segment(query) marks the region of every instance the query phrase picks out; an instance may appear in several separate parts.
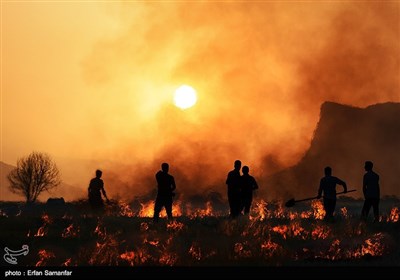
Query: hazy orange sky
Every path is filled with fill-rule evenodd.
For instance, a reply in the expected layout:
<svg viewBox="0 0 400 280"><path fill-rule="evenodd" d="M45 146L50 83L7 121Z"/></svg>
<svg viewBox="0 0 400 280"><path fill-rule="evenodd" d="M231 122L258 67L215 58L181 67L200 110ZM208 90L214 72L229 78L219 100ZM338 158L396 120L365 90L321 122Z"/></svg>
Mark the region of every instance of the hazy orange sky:
<svg viewBox="0 0 400 280"><path fill-rule="evenodd" d="M116 196L128 189L130 193L138 193L154 187L153 177L161 162L168 161L180 188L194 188L200 182L202 187L225 189L224 180L235 159L241 159L256 176L268 174L296 163L308 147L318 120L320 106L325 100L363 107L379 102L400 101L400 2L363 1L345 2L340 1L234 2L86 2L25 2L1 1L1 161L15 165L18 158L25 156L34 150L48 153L57 161L66 182L85 189L96 168L103 168L106 184ZM197 90L199 100L194 107L183 111L172 104L173 91L182 84L189 84Z"/></svg>

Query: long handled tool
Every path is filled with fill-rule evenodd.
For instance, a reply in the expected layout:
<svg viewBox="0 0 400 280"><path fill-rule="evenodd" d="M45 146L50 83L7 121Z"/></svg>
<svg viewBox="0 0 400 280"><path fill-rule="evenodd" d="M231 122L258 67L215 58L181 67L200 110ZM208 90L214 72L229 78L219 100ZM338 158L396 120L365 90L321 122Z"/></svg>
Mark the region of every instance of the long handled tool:
<svg viewBox="0 0 400 280"><path fill-rule="evenodd" d="M318 198L318 196L314 196L316 197L307 198L298 200L296 200L293 198L287 201L285 204L286 207L292 207L296 204L295 203L304 201L313 200ZM337 195L347 193L357 191L355 190L349 190L346 192L341 192L337 193Z"/></svg>

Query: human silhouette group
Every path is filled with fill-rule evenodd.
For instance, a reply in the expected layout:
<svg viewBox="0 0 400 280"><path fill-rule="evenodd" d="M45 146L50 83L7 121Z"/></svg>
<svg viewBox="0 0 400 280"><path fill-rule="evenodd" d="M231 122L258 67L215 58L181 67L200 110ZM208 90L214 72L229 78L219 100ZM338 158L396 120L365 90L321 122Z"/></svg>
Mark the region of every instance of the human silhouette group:
<svg viewBox="0 0 400 280"><path fill-rule="evenodd" d="M237 217L242 214L243 210L245 215L249 214L252 201L253 191L259 188L258 187L257 183L253 176L249 175L249 166L243 166L242 171L242 176L240 173L241 164L242 164L240 160L236 160L234 163L234 169L228 173L226 181L227 187L227 191L228 199L230 210L230 216L233 218Z"/></svg>
<svg viewBox="0 0 400 280"><path fill-rule="evenodd" d="M258 185L254 177L249 174L250 170L248 166L243 166L240 160L234 161L234 169L228 172L226 180L228 201L229 205L231 218L236 218L242 215L246 216L249 215L253 198L253 192L258 189ZM175 195L176 185L174 177L169 174L169 164L165 162L161 164L161 170L156 172L155 177L157 184L157 195L155 201L153 220L156 224L159 219L159 214L164 206L169 220L173 218L172 213L173 198ZM380 196L379 175L373 171L373 163L370 161L366 161L364 167L366 172L363 177L363 181L362 188L365 200L361 213L361 218L366 220L372 206L375 221L379 221L379 206ZM336 186L341 185L344 189L343 193L347 193L347 186L346 182L332 175L332 168L328 166L324 168L324 176L320 181L317 198L323 197L323 204L326 214L324 219L328 221L333 220L336 203ZM104 182L101 178L102 174L102 170L96 170L96 176L90 181L88 189L88 195L90 204L95 212L102 212L104 208L104 204L101 194L109 202L104 186Z"/></svg>

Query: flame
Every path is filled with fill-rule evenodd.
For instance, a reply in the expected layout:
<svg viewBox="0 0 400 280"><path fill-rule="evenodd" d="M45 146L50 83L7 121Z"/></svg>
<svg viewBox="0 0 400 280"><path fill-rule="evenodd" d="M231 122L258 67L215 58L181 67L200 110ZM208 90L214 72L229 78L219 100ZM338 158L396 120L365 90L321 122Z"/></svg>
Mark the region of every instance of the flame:
<svg viewBox="0 0 400 280"><path fill-rule="evenodd" d="M303 211L302 213L301 211L300 218L303 219L307 219L312 218L310 217L314 214L313 213L312 211Z"/></svg>
<svg viewBox="0 0 400 280"><path fill-rule="evenodd" d="M347 219L349 216L348 215L348 211L346 207L343 207L339 210L341 211L341 215L345 218Z"/></svg>
<svg viewBox="0 0 400 280"><path fill-rule="evenodd" d="M280 225L273 227L272 230L273 231L278 233L282 235L283 239L285 239L286 240L289 229L290 228L286 225Z"/></svg>
<svg viewBox="0 0 400 280"><path fill-rule="evenodd" d="M328 251L328 259L335 260L340 259L341 257L340 255L341 251L340 245L340 241L339 239L335 239L332 243Z"/></svg>
<svg viewBox="0 0 400 280"><path fill-rule="evenodd" d="M292 236L297 237L301 237L302 239L306 239L308 234L308 230L307 232L297 221L296 223L292 223L290 226L291 231L292 235Z"/></svg>
<svg viewBox="0 0 400 280"><path fill-rule="evenodd" d="M42 219L44 224L50 224L52 223L52 219L50 217L47 213L45 213L41 216L41 220Z"/></svg>
<svg viewBox="0 0 400 280"><path fill-rule="evenodd" d="M177 203L173 204L172 209L172 213L173 217L177 217L182 216L181 202L179 200ZM164 210L164 215L160 215L161 217L165 217L167 216Z"/></svg>
<svg viewBox="0 0 400 280"><path fill-rule="evenodd" d="M120 257L123 261L124 260L129 263L130 266L134 266L135 264L135 256L136 256L134 252L132 251L126 251L126 252L121 254Z"/></svg>
<svg viewBox="0 0 400 280"><path fill-rule="evenodd" d="M179 257L175 254L170 254L166 252L165 251L159 259L159 263L162 265L167 266L172 266L177 262L178 258Z"/></svg>
<svg viewBox="0 0 400 280"><path fill-rule="evenodd" d="M100 221L98 221L98 223L94 231L94 233L98 235L101 238L105 238L107 235L106 228L102 225Z"/></svg>
<svg viewBox="0 0 400 280"><path fill-rule="evenodd" d="M322 220L324 217L326 213L323 206L322 202L319 200L314 200L313 202L312 200L311 206L313 210L313 215L316 220Z"/></svg>
<svg viewBox="0 0 400 280"><path fill-rule="evenodd" d="M274 214L274 218L279 218L277 219L284 218L285 218L285 212L283 206L280 204L278 204L278 208L274 211L273 216Z"/></svg>
<svg viewBox="0 0 400 280"><path fill-rule="evenodd" d="M54 253L50 251L47 251L44 249L40 250L39 250L38 254L39 260L35 265L36 266L43 266L47 265L47 261L52 258L56 258L55 257Z"/></svg>
<svg viewBox="0 0 400 280"><path fill-rule="evenodd" d="M234 248L235 258L239 257L240 258L248 258L252 256L251 250L245 248L249 245L247 245L247 241L246 241L242 243L241 242L235 243Z"/></svg>
<svg viewBox="0 0 400 280"><path fill-rule="evenodd" d="M75 227L73 226L75 225L71 224L63 231L62 236L63 238L76 237L78 236L80 230L79 227Z"/></svg>
<svg viewBox="0 0 400 280"><path fill-rule="evenodd" d="M134 213L129 205L125 202L120 201L118 204L120 209L119 210L119 215L125 217L134 217Z"/></svg>
<svg viewBox="0 0 400 280"><path fill-rule="evenodd" d="M149 227L148 223L144 222L143 221L140 225L140 231L143 232L147 231L149 228Z"/></svg>
<svg viewBox="0 0 400 280"><path fill-rule="evenodd" d="M323 225L318 225L312 230L311 235L311 236L313 240L322 239L327 239L331 232L331 228L327 226Z"/></svg>
<svg viewBox="0 0 400 280"><path fill-rule="evenodd" d="M40 227L37 232L34 236L37 237L41 237L46 235L47 234L47 230L46 225L44 225Z"/></svg>
<svg viewBox="0 0 400 280"><path fill-rule="evenodd" d="M52 220L48 214L44 213L41 217L42 221L43 221L43 225L38 229L36 234L33 236L38 237L42 237L46 235L48 231L47 225L52 223ZM30 235L30 231L28 234Z"/></svg>
<svg viewBox="0 0 400 280"><path fill-rule="evenodd" d="M353 219L345 206L339 210L343 218L336 224L326 224L319 221L324 215L321 202L313 203L310 211L298 212L285 210L276 203L268 209L265 201L261 200L256 202L252 210L249 220L240 218L236 220L213 218L208 220L207 217L218 217L209 200L201 209L195 209L186 205L181 209L182 202L175 203L176 209L185 210L186 218L173 219L156 227L150 226L151 222L146 219L142 220L138 217L131 221L135 223L139 231L133 238L121 239L121 232L116 230L114 226L106 227L111 221L110 217L104 218L97 218L97 224L91 234L94 242L85 246L84 250L79 252L84 256L84 261L69 256L55 261L54 253L42 249L38 254L40 259L35 262L39 266L49 265L49 262L69 266L84 262L88 265L128 265L132 266L149 265L162 265L166 266L185 265L195 262L197 264L208 264L207 259L214 255L217 261L223 258L237 261L250 258L254 258L262 262L281 264L283 257L290 258L294 261L302 261L314 258L319 258L330 261L359 259L364 257L381 256L390 253L387 249L390 243L385 240L386 233L371 234L371 229L367 223ZM203 232L204 226L208 228L209 220L214 227L218 237L230 239L233 243L221 249L218 243L193 241L186 243L179 240L190 240L195 232ZM61 238L74 238L81 234L88 235L82 231L88 228L71 222L76 217L63 217L62 224L67 219L71 219L61 234ZM128 204L120 203L112 212L117 218L122 216L129 217L134 214ZM43 223L34 236L44 236L48 234L49 224L53 222L46 213L41 219ZM387 223L398 222L399 211L398 207L393 207L390 212L382 216ZM147 208L153 213L155 203L151 201L142 205L142 212ZM31 236L36 232L30 228L26 236ZM127 221L125 218L118 221ZM200 221L193 219L205 219ZM294 251L290 252L294 245Z"/></svg>
<svg viewBox="0 0 400 280"><path fill-rule="evenodd" d="M150 241L144 240L148 242L145 242L153 246L157 247L159 244L159 240L156 240Z"/></svg>
<svg viewBox="0 0 400 280"><path fill-rule="evenodd" d="M7 217L9 216L5 213L7 212L4 212L1 208L0 211L0 216L8 218Z"/></svg>
<svg viewBox="0 0 400 280"><path fill-rule="evenodd" d="M386 247L384 241L384 237L383 233L375 233L371 238L367 238L361 246L356 249L356 250L348 252L347 255L348 258L360 258L366 256L381 256L385 253Z"/></svg>
<svg viewBox="0 0 400 280"><path fill-rule="evenodd" d="M153 217L154 213L154 209L155 203L154 201L150 201L146 203L139 203L141 204L141 208L138 215L140 217ZM181 204L180 200L172 205L172 213L173 217L183 216L182 215ZM168 216L167 215L165 211L165 209L163 209L160 213L160 217L164 218Z"/></svg>
<svg viewBox="0 0 400 280"><path fill-rule="evenodd" d="M88 262L91 265L117 265L120 255L118 252L118 246L119 242L117 240L112 234L106 236L103 242L103 243L96 242L96 245L91 256L91 257Z"/></svg>
<svg viewBox="0 0 400 280"><path fill-rule="evenodd" d="M184 224L175 220L174 221L168 222L167 225L167 229L169 230L176 231L180 231L184 228Z"/></svg>
<svg viewBox="0 0 400 280"><path fill-rule="evenodd" d="M153 217L154 213L154 209L155 203L154 201L151 201L147 203L139 203L141 204L141 208L138 215L140 217ZM160 213L162 215L163 213L164 212Z"/></svg>
<svg viewBox="0 0 400 280"><path fill-rule="evenodd" d="M389 220L387 221L395 223L399 221L400 214L400 210L396 207L393 207L391 210L389 218Z"/></svg>
<svg viewBox="0 0 400 280"><path fill-rule="evenodd" d="M249 217L252 219L263 221L268 217L270 216L270 213L267 208L268 204L264 200L260 200L255 202L255 206L252 210L252 215ZM254 212L255 214L255 215L253 214Z"/></svg>
<svg viewBox="0 0 400 280"><path fill-rule="evenodd" d="M272 240L266 240L268 241L264 241L261 245L261 251L264 256L268 258L270 258L275 254L280 247L280 245L276 243L271 241Z"/></svg>
<svg viewBox="0 0 400 280"><path fill-rule="evenodd" d="M191 257L198 261L200 261L202 258L201 247L195 242L193 242L188 252Z"/></svg>
<svg viewBox="0 0 400 280"><path fill-rule="evenodd" d="M203 218L207 216L217 216L214 210L210 201L207 201L205 207L205 209L196 209L194 212L191 208L189 203L186 208L186 214L191 218Z"/></svg>
<svg viewBox="0 0 400 280"><path fill-rule="evenodd" d="M64 263L63 262L61 266L71 266L72 260L72 258L68 258Z"/></svg>
<svg viewBox="0 0 400 280"><path fill-rule="evenodd" d="M298 214L294 212L290 211L289 214L289 219L291 220L295 220L298 216Z"/></svg>
<svg viewBox="0 0 400 280"><path fill-rule="evenodd" d="M381 233L377 233L372 236L372 238L366 239L361 249L361 255L363 256L368 254L372 256L379 256L383 255L385 248L382 241L383 241L383 234Z"/></svg>
<svg viewBox="0 0 400 280"><path fill-rule="evenodd" d="M275 232L279 233L285 240L289 237L287 236L295 237L299 237L303 239L306 239L309 233L309 232L304 229L298 222L297 222L286 225L279 225L272 228L272 231Z"/></svg>

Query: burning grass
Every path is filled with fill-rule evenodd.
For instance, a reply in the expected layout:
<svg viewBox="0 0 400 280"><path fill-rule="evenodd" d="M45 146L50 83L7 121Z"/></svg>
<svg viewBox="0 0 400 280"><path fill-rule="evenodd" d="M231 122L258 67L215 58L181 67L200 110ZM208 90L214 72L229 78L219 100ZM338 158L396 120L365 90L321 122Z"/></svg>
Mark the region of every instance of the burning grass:
<svg viewBox="0 0 400 280"><path fill-rule="evenodd" d="M29 245L30 251L29 256L19 258L21 265L52 266L181 266L259 265L270 266L295 265L368 265L372 264L398 266L400 262L400 235L399 206L398 201L386 203L386 207L381 206L382 214L379 223L361 222L357 210L361 209L362 201L338 202L335 223L323 222L324 211L319 201L303 205L299 208L283 208L281 203L270 203L260 200L254 202L250 216L231 220L227 215L229 210L207 200L203 206L194 208L193 204L180 202L174 204L174 220L161 219L158 224L154 224L151 218L154 205L150 202L135 205L116 201L109 205L105 214L99 217L90 213L83 202L77 202L70 204L60 213L55 214L43 205L38 205L36 209L28 212L21 207L15 214L7 212L7 204L2 204L0 211L1 239L8 248L20 248L23 243Z"/></svg>

